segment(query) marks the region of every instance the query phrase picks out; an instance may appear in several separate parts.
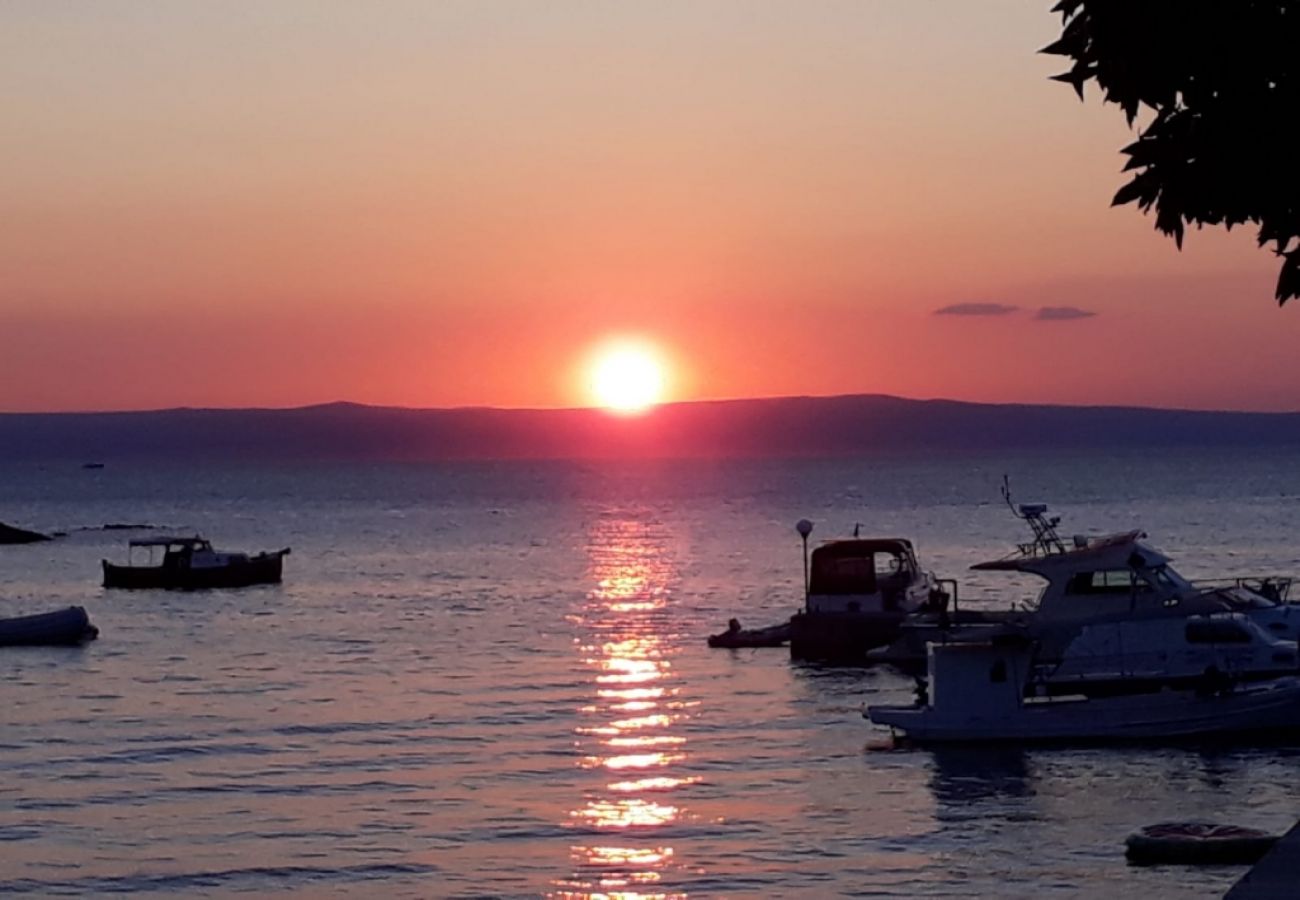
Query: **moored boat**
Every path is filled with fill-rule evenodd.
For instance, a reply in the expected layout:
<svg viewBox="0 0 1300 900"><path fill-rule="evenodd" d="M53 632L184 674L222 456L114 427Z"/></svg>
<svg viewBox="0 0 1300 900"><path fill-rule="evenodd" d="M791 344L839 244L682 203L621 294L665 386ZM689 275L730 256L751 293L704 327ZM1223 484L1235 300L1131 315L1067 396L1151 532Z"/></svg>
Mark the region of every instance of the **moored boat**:
<svg viewBox="0 0 1300 900"><path fill-rule="evenodd" d="M289 548L250 555L243 553L214 550L210 542L198 535L190 536L168 536L130 541L128 547L128 565L118 565L102 560L104 587L134 589L177 589L232 588L281 582L283 558L291 552ZM136 551L146 549L150 557L147 564L135 565ZM161 549L162 557L160 564L154 564L155 552Z"/></svg>
<svg viewBox="0 0 1300 900"><path fill-rule="evenodd" d="M1032 645L1030 641L1002 640L929 646L928 675L913 706L870 706L863 714L874 723L886 725L916 743L1017 741L1022 742L1080 742L1153 741L1300 731L1300 678L1286 677L1241 685L1224 679L1208 679L1198 687L1104 697L1069 696L1043 697L1028 695L1028 680L1032 671Z"/></svg>
<svg viewBox="0 0 1300 900"><path fill-rule="evenodd" d="M73 606L62 610L0 619L0 646L50 646L77 645L97 638L99 631L90 621L85 609L79 606Z"/></svg>
<svg viewBox="0 0 1300 900"><path fill-rule="evenodd" d="M813 524L803 519L797 526L805 545L805 606L790 619L791 656L804 659L863 662L867 650L889 644L898 636L901 625L908 617L926 608L947 615L948 604L953 595L942 590L938 578L920 568L912 542L901 538L860 538L856 530L853 538L827 541L808 554L807 539Z"/></svg>
<svg viewBox="0 0 1300 900"><path fill-rule="evenodd" d="M1138 531L1062 540L1056 531L1060 518L1048 516L1045 504L1011 506L1033 531L1033 539L1006 557L975 565L972 569L1033 575L1046 581L1036 601L1013 611L988 614L987 622L941 621L925 612L908 618L892 645L869 654L872 659L918 674L926 669L928 643L992 640L1017 633L1035 641L1035 684L1042 693L1109 693L1132 692L1191 683L1208 671L1224 672L1239 680L1264 679L1298 673L1297 630L1300 625L1300 608L1286 602L1290 578L1240 578L1208 584L1195 584L1179 574L1166 556L1145 543L1146 534Z"/></svg>

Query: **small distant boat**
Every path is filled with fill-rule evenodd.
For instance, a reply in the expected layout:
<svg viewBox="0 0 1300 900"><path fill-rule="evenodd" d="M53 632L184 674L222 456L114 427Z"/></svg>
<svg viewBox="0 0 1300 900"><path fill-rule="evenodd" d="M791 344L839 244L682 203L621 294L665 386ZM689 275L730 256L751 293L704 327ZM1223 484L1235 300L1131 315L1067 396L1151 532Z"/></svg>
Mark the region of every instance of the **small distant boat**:
<svg viewBox="0 0 1300 900"><path fill-rule="evenodd" d="M730 620L728 630L708 637L707 642L708 646L714 648L745 648L781 646L790 640L792 626L787 622L757 629L742 629L738 620L734 618Z"/></svg>
<svg viewBox="0 0 1300 900"><path fill-rule="evenodd" d="M198 535L190 536L167 536L129 541L128 547L128 565L122 566L103 560L104 587L134 589L179 589L230 588L281 582L283 557L290 553L290 548L250 555L243 553L214 550L210 542ZM136 550L148 550L148 564L135 565ZM153 563L157 549L163 550L161 564Z"/></svg>
<svg viewBox="0 0 1300 900"><path fill-rule="evenodd" d="M1292 676L1242 685L1222 677L1208 678L1199 688L1091 698L1084 696L1027 696L1027 679L1032 667L1029 641L993 641L977 643L931 644L928 649L928 681L919 683L917 703L911 706L871 706L863 714L872 721L900 731L914 743L969 742L1097 742L1174 740L1226 735L1238 735L1300 731L1300 679Z"/></svg>
<svg viewBox="0 0 1300 900"><path fill-rule="evenodd" d="M98 637L98 629L91 624L85 609L76 605L66 609L52 612L0 619L0 646L77 645Z"/></svg>
<svg viewBox="0 0 1300 900"><path fill-rule="evenodd" d="M92 470L103 469L106 465L102 462L87 462L82 464L82 469Z"/></svg>

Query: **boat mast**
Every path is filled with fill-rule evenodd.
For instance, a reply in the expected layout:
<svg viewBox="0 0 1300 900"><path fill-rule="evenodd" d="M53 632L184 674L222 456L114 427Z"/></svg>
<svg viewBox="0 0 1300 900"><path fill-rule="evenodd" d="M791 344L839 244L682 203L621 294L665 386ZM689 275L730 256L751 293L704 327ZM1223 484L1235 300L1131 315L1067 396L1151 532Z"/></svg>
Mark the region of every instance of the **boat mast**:
<svg viewBox="0 0 1300 900"><path fill-rule="evenodd" d="M1048 555L1054 553L1065 553L1065 548L1055 529L1060 523L1060 516L1047 517L1047 504L1018 504L1013 503L1009 486L1009 476L1004 474L1001 494L1014 516L1027 522L1033 533L1034 539L1031 543L1017 545L1025 556Z"/></svg>

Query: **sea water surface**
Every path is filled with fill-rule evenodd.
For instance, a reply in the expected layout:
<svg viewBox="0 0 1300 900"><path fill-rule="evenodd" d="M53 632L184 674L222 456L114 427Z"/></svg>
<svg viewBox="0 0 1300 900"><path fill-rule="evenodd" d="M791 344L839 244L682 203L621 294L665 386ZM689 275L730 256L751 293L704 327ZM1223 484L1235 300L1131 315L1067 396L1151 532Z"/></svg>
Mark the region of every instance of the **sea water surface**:
<svg viewBox="0 0 1300 900"><path fill-rule="evenodd" d="M1067 534L1143 528L1188 576L1300 572L1300 453L1161 452L1145 454L812 461L355 465L9 465L0 469L0 521L69 534L53 543L0 548L0 615L84 604L103 635L84 649L0 649L0 893L605 898L752 896L1217 896L1241 874L1240 868L1129 867L1122 839L1142 824L1206 818L1281 831L1300 813L1300 747L880 750L885 733L861 718L863 704L910 699L912 682L888 671L792 664L785 650L709 651L703 640L734 615L750 626L784 620L800 603L799 517L816 521L815 539L863 533L912 537L925 566L961 580L962 602L1001 606L1034 598L1035 584L966 569L1025 538L997 493L1004 471L1020 499L1052 502ZM126 539L152 532L80 530L109 523L147 523L237 549L292 548L283 585L234 591L122 592L99 588L99 559L124 559Z"/></svg>

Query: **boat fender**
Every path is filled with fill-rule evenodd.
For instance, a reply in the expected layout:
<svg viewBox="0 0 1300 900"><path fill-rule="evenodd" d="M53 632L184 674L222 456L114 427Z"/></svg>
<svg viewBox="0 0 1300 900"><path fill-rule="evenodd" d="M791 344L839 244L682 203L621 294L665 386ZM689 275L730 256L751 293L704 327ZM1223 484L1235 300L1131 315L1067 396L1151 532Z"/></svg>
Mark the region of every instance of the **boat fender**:
<svg viewBox="0 0 1300 900"><path fill-rule="evenodd" d="M1175 863L1182 864L1249 864L1258 861L1278 840L1278 836L1256 829L1238 826L1203 822L1169 822L1144 827L1126 839L1126 856L1132 863L1143 864Z"/></svg>

